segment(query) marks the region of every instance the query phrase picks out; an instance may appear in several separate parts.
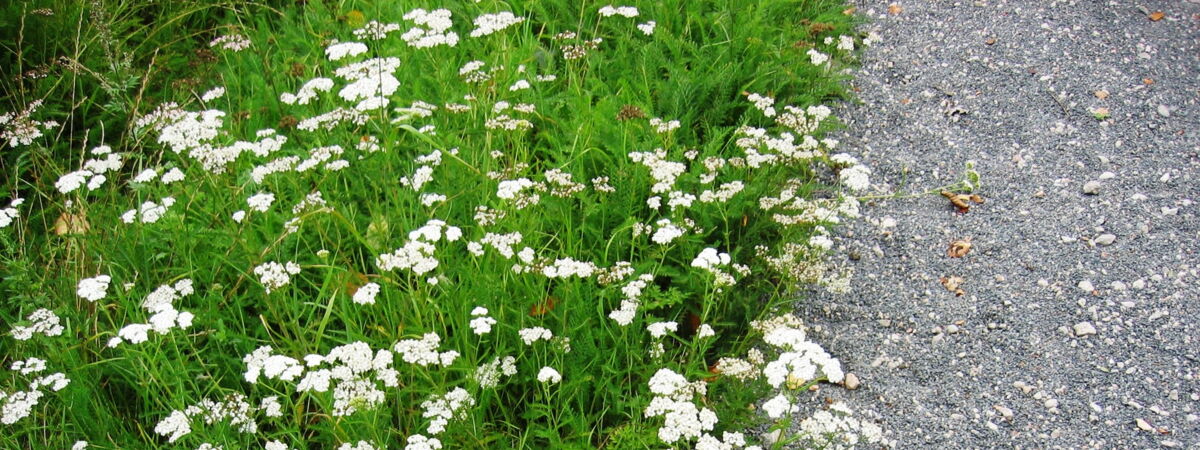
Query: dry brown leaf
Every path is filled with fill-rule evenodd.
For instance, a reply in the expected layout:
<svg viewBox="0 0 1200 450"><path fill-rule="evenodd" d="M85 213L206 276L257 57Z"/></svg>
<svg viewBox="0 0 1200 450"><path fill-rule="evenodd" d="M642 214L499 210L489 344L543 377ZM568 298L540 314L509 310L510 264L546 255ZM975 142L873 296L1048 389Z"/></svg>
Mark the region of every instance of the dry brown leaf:
<svg viewBox="0 0 1200 450"><path fill-rule="evenodd" d="M1095 97L1099 99L1105 99L1109 96L1109 92L1105 90L1098 90L1094 92Z"/></svg>
<svg viewBox="0 0 1200 450"><path fill-rule="evenodd" d="M972 247L972 245L969 238L957 240L952 242L948 248L947 255L952 258L960 258L966 255Z"/></svg>
<svg viewBox="0 0 1200 450"><path fill-rule="evenodd" d="M843 11L843 14L849 16L849 15L853 15L857 10L857 8L853 6L851 6Z"/></svg>
<svg viewBox="0 0 1200 450"><path fill-rule="evenodd" d="M54 226L54 233L59 236L69 234L84 234L89 231L90 226L83 214L74 214L67 212L63 212L56 220Z"/></svg>
<svg viewBox="0 0 1200 450"><path fill-rule="evenodd" d="M985 40L985 44L991 46L989 45L993 45L996 43L996 39L994 38L989 38Z"/></svg>
<svg viewBox="0 0 1200 450"><path fill-rule="evenodd" d="M1148 17L1151 21L1158 21L1162 20L1165 16L1165 14L1161 11L1156 11L1149 14Z"/></svg>
<svg viewBox="0 0 1200 450"><path fill-rule="evenodd" d="M971 202L981 204L985 201L981 196L974 194L960 194L942 190L941 195L945 197L957 208L959 213L965 213L969 211Z"/></svg>
<svg viewBox="0 0 1200 450"><path fill-rule="evenodd" d="M900 14L903 10L903 8L897 3L893 3L889 5L888 10L889 14L895 15Z"/></svg>
<svg viewBox="0 0 1200 450"><path fill-rule="evenodd" d="M1144 85L1151 85L1155 83L1155 81L1151 78L1144 78L1143 81Z"/></svg>
<svg viewBox="0 0 1200 450"><path fill-rule="evenodd" d="M533 305L530 310L530 316L542 316L552 311L556 306L558 302L557 298L553 296L547 296L543 301Z"/></svg>
<svg viewBox="0 0 1200 450"><path fill-rule="evenodd" d="M965 281L962 277L956 276L952 276L948 277L941 277L939 280L944 287L949 291L954 293L957 296L961 296L965 294L965 291L960 287Z"/></svg>

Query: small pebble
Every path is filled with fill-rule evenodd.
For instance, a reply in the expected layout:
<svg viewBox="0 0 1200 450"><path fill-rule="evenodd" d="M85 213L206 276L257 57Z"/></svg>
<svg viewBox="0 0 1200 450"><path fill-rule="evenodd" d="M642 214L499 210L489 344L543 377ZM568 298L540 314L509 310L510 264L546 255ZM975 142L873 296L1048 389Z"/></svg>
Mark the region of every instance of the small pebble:
<svg viewBox="0 0 1200 450"><path fill-rule="evenodd" d="M1100 235L1094 239L1094 242L1099 245L1106 246L1113 244L1115 242L1116 236L1112 234L1105 233Z"/></svg>
<svg viewBox="0 0 1200 450"><path fill-rule="evenodd" d="M1085 321L1086 322L1081 322L1073 326L1073 330L1075 335L1080 337L1089 335L1093 335L1097 333L1097 331L1093 324Z"/></svg>
<svg viewBox="0 0 1200 450"><path fill-rule="evenodd" d="M1007 420L1011 420L1013 418L1014 414L1012 410L1002 405L995 405L994 408L997 412L999 412L1002 417Z"/></svg>
<svg viewBox="0 0 1200 450"><path fill-rule="evenodd" d="M1170 117L1171 113L1170 114L1170 109L1167 105L1163 104L1161 104L1157 106L1157 112L1160 116L1165 117Z"/></svg>
<svg viewBox="0 0 1200 450"><path fill-rule="evenodd" d="M960 329L957 325L951 324L951 325L946 326L945 331L950 334L954 334L959 333Z"/></svg>
<svg viewBox="0 0 1200 450"><path fill-rule="evenodd" d="M1088 181L1083 185L1082 190L1083 194L1093 195L1097 195L1099 192L1101 187L1101 183L1097 181Z"/></svg>
<svg viewBox="0 0 1200 450"><path fill-rule="evenodd" d="M844 377L843 383L845 388L851 390L857 389L860 385L860 381L858 377L853 373L846 373Z"/></svg>
<svg viewBox="0 0 1200 450"><path fill-rule="evenodd" d="M1121 291L1126 290L1127 286L1124 282L1120 281L1113 281L1110 285L1111 289L1115 291Z"/></svg>
<svg viewBox="0 0 1200 450"><path fill-rule="evenodd" d="M1078 288L1083 291L1089 293L1095 290L1093 283L1089 280L1084 280L1078 283Z"/></svg>
<svg viewBox="0 0 1200 450"><path fill-rule="evenodd" d="M1052 399L1045 400L1044 405L1047 409L1051 409L1055 408L1059 405L1059 401L1056 399L1050 398Z"/></svg>
<svg viewBox="0 0 1200 450"><path fill-rule="evenodd" d="M1108 171L1101 173L1098 178L1101 180L1106 180L1111 179L1116 177L1115 173Z"/></svg>

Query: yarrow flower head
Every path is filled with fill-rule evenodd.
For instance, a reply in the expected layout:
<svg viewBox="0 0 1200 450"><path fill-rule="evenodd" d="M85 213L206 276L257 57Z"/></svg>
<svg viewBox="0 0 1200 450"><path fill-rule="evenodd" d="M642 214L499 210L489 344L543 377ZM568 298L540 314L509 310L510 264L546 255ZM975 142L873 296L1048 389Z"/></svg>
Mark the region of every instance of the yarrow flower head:
<svg viewBox="0 0 1200 450"><path fill-rule="evenodd" d="M542 383L549 384L558 384L562 379L561 374L553 368L548 366L546 367L542 367L537 376L537 380Z"/></svg>
<svg viewBox="0 0 1200 450"><path fill-rule="evenodd" d="M111 276L101 274L95 277L80 280L77 289L77 296L93 302L102 299L107 295L107 290L111 281Z"/></svg>

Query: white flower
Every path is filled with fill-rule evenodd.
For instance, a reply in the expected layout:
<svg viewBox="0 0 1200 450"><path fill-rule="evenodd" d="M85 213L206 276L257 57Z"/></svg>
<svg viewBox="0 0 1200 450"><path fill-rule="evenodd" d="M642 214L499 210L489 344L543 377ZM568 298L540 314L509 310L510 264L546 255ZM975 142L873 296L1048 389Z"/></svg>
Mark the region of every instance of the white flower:
<svg viewBox="0 0 1200 450"><path fill-rule="evenodd" d="M239 211L235 211L232 215L232 219L237 223L241 223L244 219L247 213L243 210L237 210Z"/></svg>
<svg viewBox="0 0 1200 450"><path fill-rule="evenodd" d="M553 384L559 383L562 379L561 374L553 368L546 366L548 367L542 367L537 376L537 380L542 383Z"/></svg>
<svg viewBox="0 0 1200 450"><path fill-rule="evenodd" d="M9 207L0 209L0 228L4 228L8 226L19 216L19 211L15 208L22 204L24 200L21 198L14 197L11 201Z"/></svg>
<svg viewBox="0 0 1200 450"><path fill-rule="evenodd" d="M807 52L807 54L810 58L811 63L818 66L823 64L829 60L829 56L818 51L810 48Z"/></svg>
<svg viewBox="0 0 1200 450"><path fill-rule="evenodd" d="M226 88L218 86L209 90L202 94L201 99L204 102L208 102L217 99L221 97L226 93Z"/></svg>
<svg viewBox="0 0 1200 450"><path fill-rule="evenodd" d="M519 334L521 338L526 345L530 345L539 340L550 340L553 336L551 331L542 327L533 327L519 330Z"/></svg>
<svg viewBox="0 0 1200 450"><path fill-rule="evenodd" d="M442 448L442 443L436 438L425 437L425 436L418 434L409 436L406 441L407 443L404 450L437 450Z"/></svg>
<svg viewBox="0 0 1200 450"><path fill-rule="evenodd" d="M284 286L290 283L291 276L299 273L301 269L299 265L290 261L285 264L281 264L273 261L269 261L254 268L254 273L260 276L260 281L264 286L267 293Z"/></svg>
<svg viewBox="0 0 1200 450"><path fill-rule="evenodd" d="M91 171L85 170L79 170L62 175L55 183L55 187L63 194L69 193L84 185L90 177L94 175Z"/></svg>
<svg viewBox="0 0 1200 450"><path fill-rule="evenodd" d="M184 412L176 410L172 412L169 416L160 421L155 427L154 431L158 434L164 436L169 436L168 442L173 443L181 437L191 432L190 424L190 420Z"/></svg>
<svg viewBox="0 0 1200 450"><path fill-rule="evenodd" d="M869 177L871 170L865 166L860 164L842 169L839 174L839 178L843 185L854 191L862 191L870 187Z"/></svg>
<svg viewBox="0 0 1200 450"><path fill-rule="evenodd" d="M638 24L637 28L646 35L652 35L656 27L656 21L649 21L642 24Z"/></svg>
<svg viewBox="0 0 1200 450"><path fill-rule="evenodd" d="M517 81L512 85L509 88L510 91L515 91L527 89L531 87L530 83L526 80L522 79Z"/></svg>
<svg viewBox="0 0 1200 450"><path fill-rule="evenodd" d="M107 275L98 275L98 276L81 280L78 284L77 291L78 296L93 302L104 298L107 294L107 290L111 281L111 277Z"/></svg>
<svg viewBox="0 0 1200 450"><path fill-rule="evenodd" d="M61 335L64 329L60 324L60 318L53 312L47 309L43 308L35 311L25 319L33 324L29 326L14 326L11 331L13 338L20 341L29 340L35 334L42 334L49 337Z"/></svg>
<svg viewBox="0 0 1200 450"><path fill-rule="evenodd" d="M336 61L348 56L355 56L367 52L368 48L365 44L358 42L345 42L343 43L336 43L332 44L326 48L325 52L330 61Z"/></svg>
<svg viewBox="0 0 1200 450"><path fill-rule="evenodd" d="M598 12L602 17L609 17L619 15L624 17L631 18L638 16L638 11L636 7L626 6L615 7L611 5L607 5L600 8Z"/></svg>
<svg viewBox="0 0 1200 450"><path fill-rule="evenodd" d="M678 325L676 322L671 321L669 322L657 322L647 326L647 330L653 338L660 338L671 332L677 331Z"/></svg>
<svg viewBox="0 0 1200 450"><path fill-rule="evenodd" d="M277 440L273 440L264 444L264 450L289 450L289 448L286 444L281 441Z"/></svg>
<svg viewBox="0 0 1200 450"><path fill-rule="evenodd" d="M352 301L357 304L374 304L377 295L381 289L381 285L371 282L373 283L368 283L360 287L353 296Z"/></svg>
<svg viewBox="0 0 1200 450"><path fill-rule="evenodd" d="M710 325L706 324L702 324L698 329L696 336L701 339L713 336L716 334L714 329Z"/></svg>
<svg viewBox="0 0 1200 450"><path fill-rule="evenodd" d="M513 25L523 22L525 18L516 16L511 12L506 11L498 13L482 15L473 20L476 28L470 33L470 37L479 37L488 35L505 29Z"/></svg>
<svg viewBox="0 0 1200 450"><path fill-rule="evenodd" d="M178 168L173 168L168 171L162 175L161 180L163 184L170 184L175 182L185 180L185 174Z"/></svg>
<svg viewBox="0 0 1200 450"><path fill-rule="evenodd" d="M811 237L808 242L810 246L824 250L830 250L833 245L833 241L827 236L821 235L817 235Z"/></svg>
<svg viewBox="0 0 1200 450"><path fill-rule="evenodd" d="M79 440L81 441L76 441L71 448L71 450L83 450L87 448L89 444L85 441Z"/></svg>
<svg viewBox="0 0 1200 450"><path fill-rule="evenodd" d="M779 394L762 405L762 409L767 413L768 417L773 419L777 419L781 417L785 414L791 414L797 412L799 408L796 406L791 404L787 398L783 395Z"/></svg>
<svg viewBox="0 0 1200 450"><path fill-rule="evenodd" d="M261 212L266 212L275 200L275 195L269 192L265 193L261 192L248 198L247 203L251 210L255 210Z"/></svg>

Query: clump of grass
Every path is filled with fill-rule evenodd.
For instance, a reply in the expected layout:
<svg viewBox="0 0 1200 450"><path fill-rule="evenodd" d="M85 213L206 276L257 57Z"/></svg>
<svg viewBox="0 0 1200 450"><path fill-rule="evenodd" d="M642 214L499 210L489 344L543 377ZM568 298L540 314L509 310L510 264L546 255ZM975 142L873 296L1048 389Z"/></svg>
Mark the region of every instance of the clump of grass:
<svg viewBox="0 0 1200 450"><path fill-rule="evenodd" d="M69 446L77 440L113 447L157 445L374 448L579 447L751 447L757 439L745 432L765 418L746 407L760 402L767 419L787 421L810 386L842 378L838 361L806 338L799 319L781 312L799 282L845 289L848 274L823 262L827 228L858 213L853 191L866 187L869 171L820 136L835 125L824 103L844 96L839 70L860 43L840 2L767 1L751 6L709 0L648 2L622 8L556 0L509 6L496 2L405 10L369 2L322 3L230 15L222 25L193 35L213 65L197 83L183 86L142 78L148 90L99 113L121 130L79 140L34 137L5 151L47 154L43 162L15 166L6 189L33 202L15 202L0 240L6 250L6 291L20 296L0 310L16 327L0 345L8 359L26 361L1 387L10 430L0 441L7 446ZM855 439L878 441L878 430L833 409L794 439L820 444L836 426Z"/></svg>

